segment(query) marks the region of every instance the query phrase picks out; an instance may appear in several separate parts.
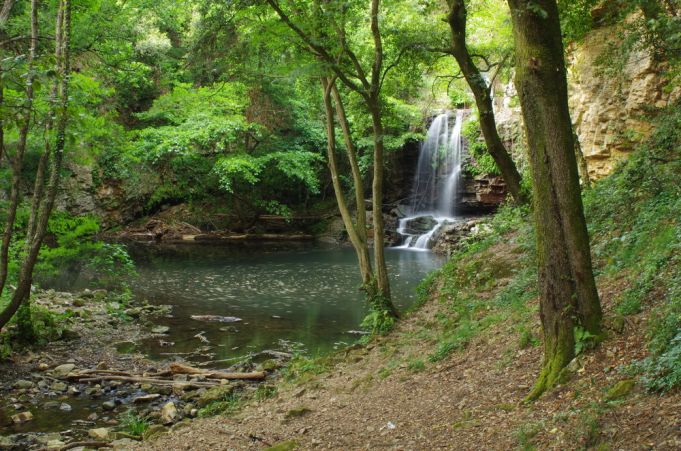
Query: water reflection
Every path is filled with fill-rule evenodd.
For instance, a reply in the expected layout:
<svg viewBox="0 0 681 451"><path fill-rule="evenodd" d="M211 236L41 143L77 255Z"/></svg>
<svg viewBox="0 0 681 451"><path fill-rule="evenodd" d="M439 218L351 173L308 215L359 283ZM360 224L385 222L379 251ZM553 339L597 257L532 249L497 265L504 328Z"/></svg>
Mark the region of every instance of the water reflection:
<svg viewBox="0 0 681 451"><path fill-rule="evenodd" d="M354 252L350 249L308 247L286 248L185 246L135 247L130 251L138 265L140 277L135 283L135 293L155 304L170 304L174 306L171 317L160 319L157 323L171 327L168 336L143 343L141 349L153 358L161 358L176 354L191 353L201 348L209 353L211 359L225 359L267 349L286 349L298 343L311 353L327 351L339 343L348 343L357 338L348 332L358 328L367 311L359 287L360 281ZM414 288L427 274L443 262L431 253L420 253L390 249L386 254L396 304L401 308L409 306L415 299ZM214 315L239 317L241 322L229 324L194 320L191 315Z"/></svg>

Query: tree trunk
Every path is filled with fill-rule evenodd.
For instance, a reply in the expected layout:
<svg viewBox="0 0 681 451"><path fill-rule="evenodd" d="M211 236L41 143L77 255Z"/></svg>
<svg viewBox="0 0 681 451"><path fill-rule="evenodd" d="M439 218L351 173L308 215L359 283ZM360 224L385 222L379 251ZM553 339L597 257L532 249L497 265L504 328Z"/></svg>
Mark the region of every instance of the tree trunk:
<svg viewBox="0 0 681 451"><path fill-rule="evenodd" d="M508 189L516 203L526 203L521 188L521 177L516 166L503 143L498 133L493 107L491 92L491 88L484 79L478 68L475 64L467 48L466 41L467 12L464 0L449 0L449 11L447 20L451 30L452 40L451 53L455 58L474 96L478 110L481 130L489 153L499 169Z"/></svg>
<svg viewBox="0 0 681 451"><path fill-rule="evenodd" d="M47 228L48 221L53 208L59 184L64 151L68 116L68 92L70 68L70 55L69 50L70 40L71 6L70 0L60 0L57 18L55 52L57 64L57 71L59 75L57 89L59 101L57 112L56 139L50 169L50 175L45 192L31 245L24 260L21 265L17 285L9 304L0 314L0 330L4 328L24 302L29 298L32 281L32 275Z"/></svg>
<svg viewBox="0 0 681 451"><path fill-rule="evenodd" d="M363 275L363 283L364 289L370 297L375 295L375 288L373 271L368 246L366 216L365 194L363 182L357 158L356 150L352 140L350 128L340 94L335 83L331 84L331 90L335 103L336 111L342 131L347 154L350 164L355 195L356 211L356 230L360 244L360 248L358 254L360 269ZM364 276L366 275L370 277L367 280Z"/></svg>
<svg viewBox="0 0 681 451"><path fill-rule="evenodd" d="M0 28L4 27L6 24L9 18L14 2L14 0L4 0L3 6L1 10L0 11Z"/></svg>
<svg viewBox="0 0 681 451"><path fill-rule="evenodd" d="M592 270L588 235L583 211L568 102L566 73L557 4L555 0L507 0L511 9L516 49L516 80L526 128L533 182L539 273L540 313L544 334L544 362L539 378L528 398L535 399L559 380L560 371L574 358L574 326L579 325L594 335L601 333L601 310Z"/></svg>
<svg viewBox="0 0 681 451"><path fill-rule="evenodd" d="M377 98L369 107L371 113L374 139L372 198L372 208L374 239L374 258L376 269L376 285L377 291L374 302L374 307L382 309L395 318L398 314L391 299L390 285L385 258L385 248L384 237L385 233L382 209L383 203L384 147L383 138L384 133L381 114L381 108Z"/></svg>
<svg viewBox="0 0 681 451"><path fill-rule="evenodd" d="M573 132L573 136L575 148L575 155L578 165L578 171L582 182L582 186L587 189L590 189L591 183L589 174L587 161L583 153L579 139L578 135Z"/></svg>
<svg viewBox="0 0 681 451"><path fill-rule="evenodd" d="M26 97L23 107L23 115L19 133L19 137L15 154L11 159L12 177L8 212L0 250L0 295L4 290L8 275L9 249L13 236L17 210L20 198L21 176L24 154L26 149L32 114L34 94L33 82L35 78L34 63L38 40L38 0L31 0L31 35L27 69L28 73L26 81Z"/></svg>
<svg viewBox="0 0 681 451"><path fill-rule="evenodd" d="M325 111L326 119L327 147L327 157L338 208L348 235L358 257L363 286L370 292L373 278L374 278L368 253L366 242L366 230L359 227L359 220L357 227L353 222L351 213L348 207L340 180L338 166L335 153L335 131L334 110L331 99L331 93L336 79L326 77L322 77L321 81Z"/></svg>

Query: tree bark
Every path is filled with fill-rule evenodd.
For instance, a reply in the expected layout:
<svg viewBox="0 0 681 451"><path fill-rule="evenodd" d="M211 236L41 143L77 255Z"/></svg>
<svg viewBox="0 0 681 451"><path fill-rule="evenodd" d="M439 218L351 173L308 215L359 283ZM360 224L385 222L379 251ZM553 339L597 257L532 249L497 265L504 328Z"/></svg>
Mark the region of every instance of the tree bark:
<svg viewBox="0 0 681 451"><path fill-rule="evenodd" d="M8 212L0 250L0 294L4 290L8 275L9 249L13 236L17 210L20 198L21 176L24 154L26 149L32 114L34 95L33 83L35 78L34 65L36 54L38 38L38 0L31 0L31 34L27 68L26 89L26 96L23 108L23 115L19 133L19 137L15 154L11 159L12 177Z"/></svg>
<svg viewBox="0 0 681 451"><path fill-rule="evenodd" d="M578 135L573 132L573 136L575 149L575 156L578 164L578 168L579 176L582 182L582 186L586 189L591 189L591 182L588 170L588 166L587 161L583 153L579 139Z"/></svg>
<svg viewBox="0 0 681 451"><path fill-rule="evenodd" d="M1 10L0 11L0 28L4 27L6 24L9 18L14 2L14 0L4 0L3 6Z"/></svg>
<svg viewBox="0 0 681 451"><path fill-rule="evenodd" d="M356 150L353 142L350 129L342 99L334 81L331 85L331 93L334 99L336 112L342 132L347 155L350 164L355 196L355 203L356 231L359 243L358 258L363 280L363 288L371 298L375 293L375 288L373 271L368 247L366 215L365 194L362 176L359 167Z"/></svg>
<svg viewBox="0 0 681 451"><path fill-rule="evenodd" d="M468 49L466 41L467 10L464 0L448 0L449 12L447 16L447 21L450 27L452 37L451 48L451 53L456 60L462 73L474 96L478 110L481 130L489 153L492 157L500 171L509 191L515 202L520 204L526 202L521 189L521 177L514 162L503 143L498 132L492 103L491 88L483 78Z"/></svg>
<svg viewBox="0 0 681 451"><path fill-rule="evenodd" d="M336 78L322 77L321 81L326 119L327 149L327 156L328 164L331 175L333 187L339 211L350 240L358 257L363 286L368 290L372 283L373 274L366 244L366 229L362 230L359 226L353 223L352 216L346 200L340 180L338 165L335 153L336 151L334 109L331 99L331 94Z"/></svg>
<svg viewBox="0 0 681 451"><path fill-rule="evenodd" d="M539 273L540 313L544 334L544 362L539 378L528 399L535 399L559 380L560 372L574 357L574 327L578 325L596 336L600 335L602 314L592 270L589 242L580 191L572 128L568 106L566 73L557 4L555 0L507 0L511 9L516 49L516 80L526 128L530 161L533 177L534 205Z"/></svg>
<svg viewBox="0 0 681 451"><path fill-rule="evenodd" d="M30 247L24 260L21 265L17 285L9 304L0 314L0 330L5 327L23 303L29 298L33 272L47 228L48 221L53 208L59 184L65 144L66 130L68 119L68 94L70 67L70 54L69 49L70 41L71 7L70 0L60 0L57 17L55 52L58 73L57 90L59 101L57 112L56 135L55 144L50 169L50 174L37 222L34 235Z"/></svg>
<svg viewBox="0 0 681 451"><path fill-rule="evenodd" d="M384 252L384 227L382 214L384 161L383 156L384 150L380 92L381 94L382 78L386 73L383 69L383 49L379 23L379 14L380 0L371 0L370 9L370 26L374 49L374 54L370 76L367 75L359 60L349 47L343 30L338 30L342 53L339 57L335 56L316 39L295 24L282 9L277 0L267 0L267 2L282 20L308 47L311 53L326 64L336 77L350 89L361 96L371 116L374 139L374 162L372 184L372 199L374 240L373 244L374 256L376 293L370 299L372 307L377 308L391 316L396 317L397 313L391 299L390 286ZM352 69L338 63L341 55Z"/></svg>

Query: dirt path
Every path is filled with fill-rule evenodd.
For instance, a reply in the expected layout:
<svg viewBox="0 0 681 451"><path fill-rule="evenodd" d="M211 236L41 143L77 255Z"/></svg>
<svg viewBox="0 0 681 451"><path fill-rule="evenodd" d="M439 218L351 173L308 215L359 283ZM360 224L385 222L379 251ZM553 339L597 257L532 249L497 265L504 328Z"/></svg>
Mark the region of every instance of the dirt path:
<svg viewBox="0 0 681 451"><path fill-rule="evenodd" d="M519 350L511 321L503 322L479 335L465 349L436 364L427 363L427 356L436 345L418 337L420 332L437 313L439 307L433 302L403 323L396 332L363 348L348 351L331 370L295 384L284 384L275 398L251 403L234 416L194 420L151 442L140 444L140 449L163 450L185 449L198 450L262 449L285 442L297 449L411 449L416 450L449 449L473 450L486 449L576 449L593 447L599 449L681 449L681 395L677 393L664 396L648 395L638 387L620 400L604 402L606 390L625 377L615 368L644 353L640 329L633 324L575 364L572 380L531 405L522 404L540 365L541 347Z"/></svg>

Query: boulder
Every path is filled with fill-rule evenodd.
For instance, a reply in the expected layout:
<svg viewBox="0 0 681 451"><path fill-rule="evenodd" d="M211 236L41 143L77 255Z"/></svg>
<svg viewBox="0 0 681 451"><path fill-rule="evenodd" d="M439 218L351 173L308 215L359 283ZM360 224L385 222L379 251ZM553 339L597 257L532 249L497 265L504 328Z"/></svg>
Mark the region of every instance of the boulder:
<svg viewBox="0 0 681 451"><path fill-rule="evenodd" d="M110 437L110 430L107 428L96 428L88 430L88 436L96 440L107 441Z"/></svg>
<svg viewBox="0 0 681 451"><path fill-rule="evenodd" d="M163 424L171 424L178 418L178 413L174 403L172 401L165 404L161 409L160 414L160 418Z"/></svg>
<svg viewBox="0 0 681 451"><path fill-rule="evenodd" d="M33 420L33 415L30 411L26 411L11 416L12 422L16 424L21 424L29 422Z"/></svg>
<svg viewBox="0 0 681 451"><path fill-rule="evenodd" d="M33 387L35 385L34 382L27 380L19 380L15 382L14 387L18 389L29 389Z"/></svg>
<svg viewBox="0 0 681 451"><path fill-rule="evenodd" d="M404 232L408 234L415 235L420 235L428 232L434 228L437 224L437 222L433 216L420 216L406 221L404 228L405 228Z"/></svg>
<svg viewBox="0 0 681 451"><path fill-rule="evenodd" d="M197 403L199 407L204 407L210 403L223 400L233 392L234 388L231 384L226 385L222 385L211 388L202 393L198 398Z"/></svg>
<svg viewBox="0 0 681 451"><path fill-rule="evenodd" d="M70 373L75 369L75 364L69 363L65 364L63 364L56 367L51 371L52 376L56 377L58 378L67 376Z"/></svg>

